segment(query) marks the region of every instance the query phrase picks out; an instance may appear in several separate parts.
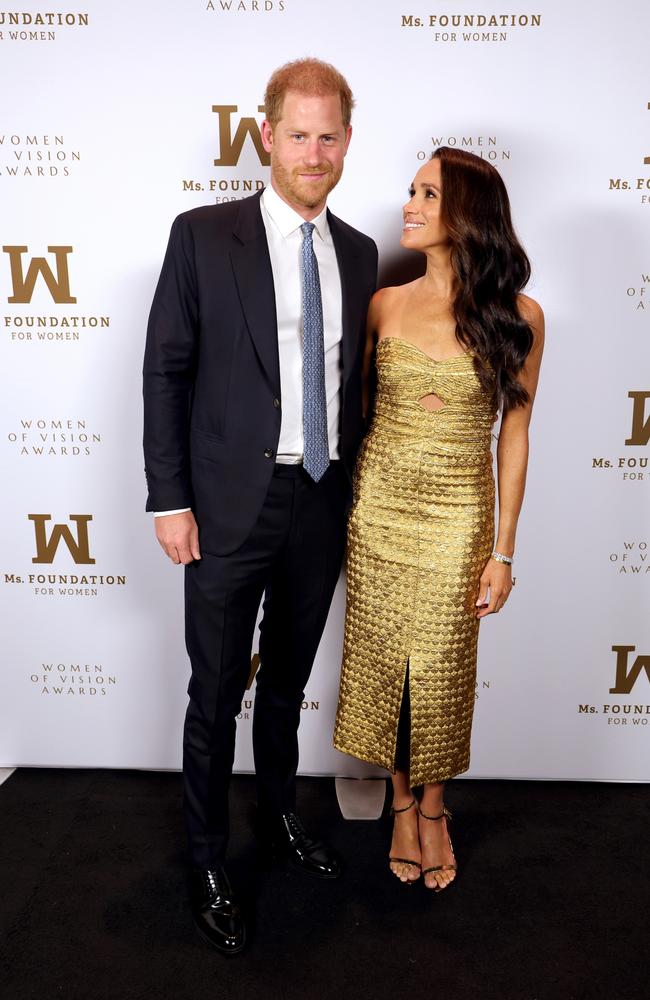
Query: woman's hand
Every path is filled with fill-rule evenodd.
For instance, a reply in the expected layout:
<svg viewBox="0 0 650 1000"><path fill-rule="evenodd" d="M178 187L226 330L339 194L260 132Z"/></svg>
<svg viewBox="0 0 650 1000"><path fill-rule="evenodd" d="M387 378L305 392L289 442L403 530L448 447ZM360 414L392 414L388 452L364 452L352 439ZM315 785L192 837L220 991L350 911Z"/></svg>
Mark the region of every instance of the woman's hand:
<svg viewBox="0 0 650 1000"><path fill-rule="evenodd" d="M501 610L508 598L513 586L511 565L500 562L490 557L485 567L480 579L478 598L476 602L477 611L476 615L479 619Z"/></svg>

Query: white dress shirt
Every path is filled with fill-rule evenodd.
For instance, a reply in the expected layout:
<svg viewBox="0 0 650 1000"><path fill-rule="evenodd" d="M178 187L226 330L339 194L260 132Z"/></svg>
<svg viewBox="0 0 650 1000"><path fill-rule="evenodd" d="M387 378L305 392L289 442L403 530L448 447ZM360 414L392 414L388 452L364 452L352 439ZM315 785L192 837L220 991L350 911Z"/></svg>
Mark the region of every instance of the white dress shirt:
<svg viewBox="0 0 650 1000"><path fill-rule="evenodd" d="M305 220L280 197L272 186L265 189L261 199L261 210L269 248L275 291L282 407L280 437L277 450L277 461L281 463L298 463L302 461L304 448L303 425L303 335L301 255L303 235L300 228ZM331 460L339 457L339 431L341 368L342 310L341 286L337 260L325 208L313 221L313 245L319 272L323 313L325 377L329 450Z"/></svg>
<svg viewBox="0 0 650 1000"><path fill-rule="evenodd" d="M264 189L260 202L261 212L268 242L275 292L281 392L281 426L276 458L278 463L297 464L303 460L304 443L303 430L303 333L301 255L302 233L300 228L305 220L280 197L271 185ZM323 312L325 373L329 451L331 460L339 458L339 428L341 380L342 296L338 264L325 208L313 221L313 247L318 264ZM180 510L156 512L155 516L178 513L191 509L185 508Z"/></svg>

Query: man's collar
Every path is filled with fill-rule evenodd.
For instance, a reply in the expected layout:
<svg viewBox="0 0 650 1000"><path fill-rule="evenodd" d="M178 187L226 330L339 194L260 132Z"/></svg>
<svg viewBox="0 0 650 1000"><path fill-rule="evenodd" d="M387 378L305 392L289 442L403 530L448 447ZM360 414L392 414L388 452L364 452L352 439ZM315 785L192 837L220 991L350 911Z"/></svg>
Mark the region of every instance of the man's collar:
<svg viewBox="0 0 650 1000"><path fill-rule="evenodd" d="M287 237L302 225L305 220L289 205L280 197L270 183L264 190L261 200L265 210L283 238ZM321 239L326 239L329 234L329 227L327 221L327 209L326 206L317 217L311 220Z"/></svg>

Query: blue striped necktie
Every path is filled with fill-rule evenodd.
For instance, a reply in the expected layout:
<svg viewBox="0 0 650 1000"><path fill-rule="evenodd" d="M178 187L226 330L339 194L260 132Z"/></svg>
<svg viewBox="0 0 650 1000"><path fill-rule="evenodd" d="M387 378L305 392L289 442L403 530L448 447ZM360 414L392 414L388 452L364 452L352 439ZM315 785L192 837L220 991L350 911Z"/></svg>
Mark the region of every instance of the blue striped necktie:
<svg viewBox="0 0 650 1000"><path fill-rule="evenodd" d="M305 470L316 483L321 479L330 464L329 451L325 381L324 342L322 304L318 265L312 243L314 224L306 222L300 226L303 236L301 249L303 322L303 420L304 452L303 465Z"/></svg>

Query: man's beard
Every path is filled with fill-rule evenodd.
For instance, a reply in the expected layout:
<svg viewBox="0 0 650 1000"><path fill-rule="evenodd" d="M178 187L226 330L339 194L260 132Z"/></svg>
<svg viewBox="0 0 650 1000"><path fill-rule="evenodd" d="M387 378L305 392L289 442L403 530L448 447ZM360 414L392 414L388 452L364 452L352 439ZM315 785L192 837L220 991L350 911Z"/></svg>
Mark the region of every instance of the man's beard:
<svg viewBox="0 0 650 1000"><path fill-rule="evenodd" d="M313 168L295 168L289 171L277 160L272 150L271 155L271 165L273 177L281 193L291 202L304 208L313 209L323 202L329 193L337 184L342 174L343 164L334 169L328 162ZM307 173L324 174L321 180L317 182L304 181L299 175Z"/></svg>

